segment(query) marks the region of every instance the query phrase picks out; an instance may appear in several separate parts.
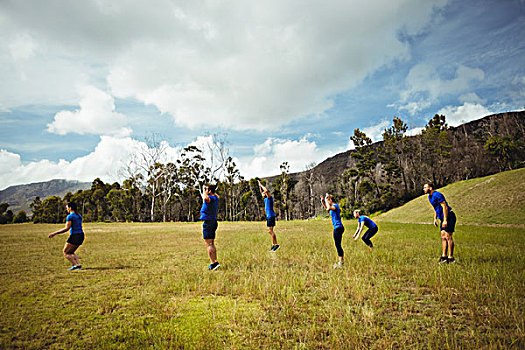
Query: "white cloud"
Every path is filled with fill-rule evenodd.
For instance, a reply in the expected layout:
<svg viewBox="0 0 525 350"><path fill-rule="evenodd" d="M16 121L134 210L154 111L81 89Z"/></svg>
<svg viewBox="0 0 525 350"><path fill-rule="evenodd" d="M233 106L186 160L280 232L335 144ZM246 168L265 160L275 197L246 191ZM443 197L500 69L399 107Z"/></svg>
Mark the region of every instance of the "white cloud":
<svg viewBox="0 0 525 350"><path fill-rule="evenodd" d="M80 108L74 112L68 111L62 111L56 114L52 123L48 124L48 132L64 135L69 133L84 134L98 134L103 135L126 136L130 135L131 129L126 126L127 122L127 118L122 114L115 112L115 106L113 97L106 93L92 86L89 86L81 89L81 93L82 97L79 103Z"/></svg>
<svg viewBox="0 0 525 350"><path fill-rule="evenodd" d="M445 115L448 125L453 126L457 126L470 121L474 120L493 114L493 113L485 107L479 104L465 103L461 106L447 106L439 110L437 114Z"/></svg>
<svg viewBox="0 0 525 350"><path fill-rule="evenodd" d="M315 141L311 141L305 138L297 140L286 140L274 138L268 138L265 142L254 147L254 156L239 159L237 163L241 173L246 178L250 178L277 175L281 173L280 166L283 162L287 162L290 167L290 172L304 171L306 165L314 162L318 163L324 160L329 156L334 154L334 150L320 150Z"/></svg>
<svg viewBox="0 0 525 350"><path fill-rule="evenodd" d="M434 18L435 10L444 6L448 0L354 1L335 1L315 2L270 0L256 3L239 0L226 2L158 1L154 6L144 0L111 3L89 0L78 2L58 1L49 3L36 1L27 6L22 2L5 2L1 3L0 40L9 43L14 42L21 33L37 46L23 44L11 50L26 60L14 60L12 55L5 55L7 48L0 48L0 71L3 77L0 87L0 106L7 108L29 103L65 104L77 99L74 86L90 84L101 87L106 80L113 95L120 98L131 98L156 106L159 110L172 116L177 124L192 127L204 125L236 128L276 128L293 120L322 113L333 106L333 96L355 86L379 68L395 61L409 58L409 44L400 40L399 32L410 35L424 31Z"/></svg>
<svg viewBox="0 0 525 350"><path fill-rule="evenodd" d="M400 104L399 109L404 110L413 115L428 107L440 97L444 95L450 94L454 95L465 91L469 89L472 83L483 80L485 76L483 70L476 68L472 68L461 65L456 69L454 77L450 79L442 79L434 67L427 64L418 64L411 69L405 80L407 88L400 93ZM473 95L466 94L462 98L473 98Z"/></svg>
<svg viewBox="0 0 525 350"><path fill-rule="evenodd" d="M13 185L57 179L64 179L84 181L91 181L99 176L105 182L120 181L125 174L119 174L119 170L124 168L129 162L132 155L136 154L147 147L145 143L129 138L119 138L108 136L102 136L94 151L85 156L77 158L69 162L63 159L56 162L45 160L34 162L23 163L19 155L0 149L0 189ZM180 155L180 148L173 148L166 144L166 161L174 161Z"/></svg>

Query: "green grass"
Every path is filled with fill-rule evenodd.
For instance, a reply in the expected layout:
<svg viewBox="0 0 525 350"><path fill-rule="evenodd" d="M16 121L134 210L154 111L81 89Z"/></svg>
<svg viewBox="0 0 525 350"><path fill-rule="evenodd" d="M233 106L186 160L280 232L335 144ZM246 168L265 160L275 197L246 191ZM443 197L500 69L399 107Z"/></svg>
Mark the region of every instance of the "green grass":
<svg viewBox="0 0 525 350"><path fill-rule="evenodd" d="M356 221L345 222L346 230L343 245L347 256L344 269L332 270L336 255L331 235L331 223L327 220L277 222L276 232L282 248L276 253L267 252L271 245L264 223L219 223L217 246L221 268L213 273L206 270L208 262L198 223L134 224L85 224L86 242L79 250L83 271L65 271L69 266L61 254L65 235L49 239L46 235L61 226L24 224L0 226L0 348L47 349L96 348L104 349L183 348L194 349L370 349L525 348L525 228L507 227L458 226L456 237L458 264L443 266L436 263L441 251L439 233L430 225L380 223L380 231L373 240L377 248L371 253L363 242L351 240Z"/></svg>
<svg viewBox="0 0 525 350"><path fill-rule="evenodd" d="M525 185L525 169L518 169L480 178L457 182L437 190L445 195L447 201L457 215L458 223L465 224L485 224L516 225L525 226L525 193L523 189ZM378 216L378 220L393 222L424 222L428 223L433 221L433 209L429 203L427 195L423 195L400 207L396 208Z"/></svg>

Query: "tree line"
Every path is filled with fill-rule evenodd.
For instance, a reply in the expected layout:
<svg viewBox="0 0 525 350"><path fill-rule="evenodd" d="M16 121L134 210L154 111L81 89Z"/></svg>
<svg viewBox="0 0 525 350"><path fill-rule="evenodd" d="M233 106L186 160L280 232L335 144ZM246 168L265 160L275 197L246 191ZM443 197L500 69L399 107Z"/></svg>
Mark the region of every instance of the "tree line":
<svg viewBox="0 0 525 350"><path fill-rule="evenodd" d="M259 180L272 191L277 216L281 220L316 218L322 211L318 195L328 192L334 195L341 207L343 217L350 218L354 208L369 213L384 211L402 204L420 195L423 183L431 182L440 187L459 180L522 167L524 163L523 115L511 120L505 129L499 124L483 129L451 128L447 125L445 116L436 114L428 122L420 133L414 136L407 136L408 125L399 117L394 117L392 126L384 130L382 141L374 143L362 130L356 128L350 138L355 146L340 173L311 163L301 173L291 174L288 162L280 164L281 173L276 177L264 179L255 178L247 180L242 177L232 157L228 155L227 141L224 135L214 135L204 147L187 146L175 162L165 162L167 144L152 139L145 148L136 153L124 169L127 175L123 183L105 183L98 178L93 181L90 189L67 193L63 198L52 196L42 200L37 196L30 205L33 213L31 220L35 223L62 223L66 218L65 202L75 202L85 222L126 222L197 221L202 203L199 190L205 183L216 183L219 196L218 220L235 221L252 221L265 219L264 203L257 184ZM29 219L24 211L14 216L6 202L0 205L0 223L23 222Z"/></svg>

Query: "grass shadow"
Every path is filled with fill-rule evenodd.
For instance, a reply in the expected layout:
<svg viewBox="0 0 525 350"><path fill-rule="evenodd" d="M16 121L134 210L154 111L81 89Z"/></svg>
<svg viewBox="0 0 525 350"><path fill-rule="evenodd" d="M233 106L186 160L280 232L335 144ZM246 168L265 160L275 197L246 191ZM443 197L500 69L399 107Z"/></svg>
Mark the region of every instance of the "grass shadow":
<svg viewBox="0 0 525 350"><path fill-rule="evenodd" d="M104 266L98 267L94 266L96 267L82 267L82 270L113 270L132 269L136 269L139 267L129 266L122 266L110 267Z"/></svg>

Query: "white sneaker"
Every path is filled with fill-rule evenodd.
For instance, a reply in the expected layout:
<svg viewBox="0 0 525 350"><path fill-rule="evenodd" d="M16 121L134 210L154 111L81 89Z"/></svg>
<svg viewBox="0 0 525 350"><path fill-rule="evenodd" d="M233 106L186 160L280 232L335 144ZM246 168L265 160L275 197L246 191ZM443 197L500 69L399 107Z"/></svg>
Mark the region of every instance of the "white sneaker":
<svg viewBox="0 0 525 350"><path fill-rule="evenodd" d="M334 270L335 269L340 268L344 266L344 263L338 262L337 263L333 265Z"/></svg>

